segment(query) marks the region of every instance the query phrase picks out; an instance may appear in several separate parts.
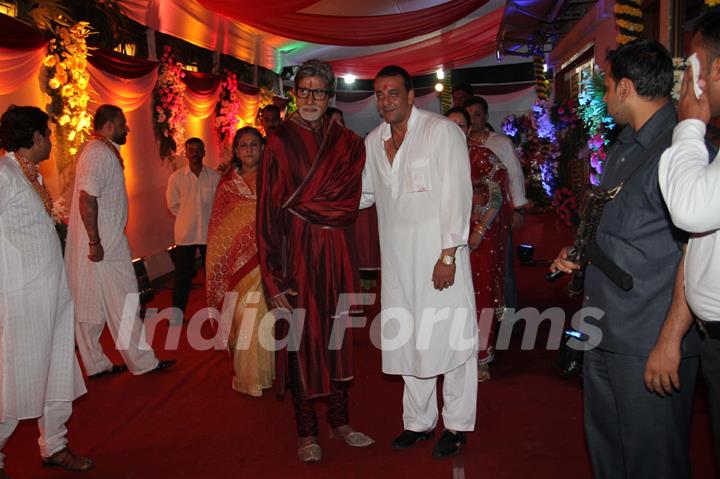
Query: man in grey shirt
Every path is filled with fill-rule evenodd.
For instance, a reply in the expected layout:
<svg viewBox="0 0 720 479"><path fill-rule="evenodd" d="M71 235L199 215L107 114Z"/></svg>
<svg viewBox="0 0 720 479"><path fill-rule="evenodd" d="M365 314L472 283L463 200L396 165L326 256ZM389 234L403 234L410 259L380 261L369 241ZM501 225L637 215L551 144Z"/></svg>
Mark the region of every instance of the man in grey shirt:
<svg viewBox="0 0 720 479"><path fill-rule="evenodd" d="M688 447L693 392L698 365L699 337L694 328L685 334L679 331L690 313L683 298L683 260L686 235L673 226L660 192L657 180L659 157L669 144L676 117L670 99L673 77L672 61L666 49L655 41L637 40L608 53L609 70L605 79L607 109L618 124L625 126L616 145L610 151L601 184L608 189L624 184L621 192L605 206L597 234L597 245L618 266L633 276L634 287L628 291L621 289L595 266L589 264L586 271L584 306L599 308L605 312L603 318L586 322L603 332L601 340L585 353L584 375L585 430L594 478L690 478ZM550 268L570 273L579 267L568 259L568 251L565 247Z"/></svg>

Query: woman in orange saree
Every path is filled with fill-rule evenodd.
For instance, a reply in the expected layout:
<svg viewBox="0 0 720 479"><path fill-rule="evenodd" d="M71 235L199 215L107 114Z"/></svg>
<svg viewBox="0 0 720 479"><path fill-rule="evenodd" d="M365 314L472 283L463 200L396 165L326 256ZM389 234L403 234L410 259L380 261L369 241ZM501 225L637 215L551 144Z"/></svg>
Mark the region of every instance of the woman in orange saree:
<svg viewBox="0 0 720 479"><path fill-rule="evenodd" d="M229 329L228 347L232 357L234 373L232 389L253 396L261 396L264 389L271 388L274 378L275 366L274 351L265 348L273 342L273 321L263 319L268 312L263 290L257 251L256 232L256 174L261 155L263 139L259 131L251 127L246 127L237 131L233 140L232 150L233 156L230 167L223 176L217 188L208 231L206 274L207 305L221 311L226 292L237 292L237 302Z"/></svg>

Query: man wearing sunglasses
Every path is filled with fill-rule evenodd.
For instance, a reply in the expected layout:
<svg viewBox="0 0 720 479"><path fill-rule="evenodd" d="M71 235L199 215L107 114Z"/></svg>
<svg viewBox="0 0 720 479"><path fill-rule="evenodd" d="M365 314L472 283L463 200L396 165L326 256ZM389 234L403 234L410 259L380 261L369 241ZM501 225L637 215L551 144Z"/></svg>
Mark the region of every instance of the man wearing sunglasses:
<svg viewBox="0 0 720 479"><path fill-rule="evenodd" d="M284 386L286 370L293 396L298 436L298 458L303 462L318 462L323 454L318 443L318 423L311 399L329 395L327 418L331 428L331 435L355 447L370 446L373 440L349 426L347 386L353 377L352 344L348 327L340 337L333 334L333 326L347 324L348 306L343 306L341 295L354 292L358 283L352 227L356 217L361 193L361 176L365 161L364 143L356 134L324 116L335 90L335 77L329 66L313 59L302 65L295 76L297 110L270 135L258 173L258 205L257 218L259 259L268 302L277 316L290 318L276 322L277 338L295 337L300 340L279 351L277 376Z"/></svg>

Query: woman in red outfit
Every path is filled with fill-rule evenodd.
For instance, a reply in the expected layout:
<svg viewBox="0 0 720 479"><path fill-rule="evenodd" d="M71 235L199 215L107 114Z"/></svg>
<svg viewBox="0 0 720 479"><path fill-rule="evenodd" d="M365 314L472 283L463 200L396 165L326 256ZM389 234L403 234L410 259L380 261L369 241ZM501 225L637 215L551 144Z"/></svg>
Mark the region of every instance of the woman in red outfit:
<svg viewBox="0 0 720 479"><path fill-rule="evenodd" d="M463 108L453 108L446 113L447 117L467 132L473 189L473 207L470 234L468 242L471 252L470 256L479 322L480 342L478 362L478 380L482 382L490 379L489 364L493 358L495 334L498 323L503 317L505 307L503 284L507 238L512 216L512 208L509 193L509 182L507 170L493 152L484 145L489 133L485 128L472 128L469 115Z"/></svg>

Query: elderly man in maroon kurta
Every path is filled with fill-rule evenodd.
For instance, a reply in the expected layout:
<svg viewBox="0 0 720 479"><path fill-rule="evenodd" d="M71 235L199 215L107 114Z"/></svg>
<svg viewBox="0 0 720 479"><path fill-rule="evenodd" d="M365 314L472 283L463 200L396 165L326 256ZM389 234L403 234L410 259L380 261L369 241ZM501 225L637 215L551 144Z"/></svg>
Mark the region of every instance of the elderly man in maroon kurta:
<svg viewBox="0 0 720 479"><path fill-rule="evenodd" d="M258 177L258 247L264 284L271 308L292 311L296 326L304 311L304 321L297 351L284 349L279 352L278 376L284 384L286 368L293 397L299 438L298 457L303 462L319 462L322 452L317 442L318 423L311 399L329 395L328 421L332 429L331 435L357 447L369 446L374 440L349 426L347 383L353 378L352 345L348 325L348 307L341 302L341 295L354 293L358 284L352 225L356 218L361 191L361 176L365 160L364 143L355 133L323 118L335 90L335 77L328 65L312 60L301 66L294 78L298 109L270 135ZM281 320L275 325L278 337L287 337L289 321ZM341 345L331 344L331 332L345 326Z"/></svg>

